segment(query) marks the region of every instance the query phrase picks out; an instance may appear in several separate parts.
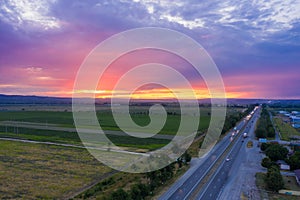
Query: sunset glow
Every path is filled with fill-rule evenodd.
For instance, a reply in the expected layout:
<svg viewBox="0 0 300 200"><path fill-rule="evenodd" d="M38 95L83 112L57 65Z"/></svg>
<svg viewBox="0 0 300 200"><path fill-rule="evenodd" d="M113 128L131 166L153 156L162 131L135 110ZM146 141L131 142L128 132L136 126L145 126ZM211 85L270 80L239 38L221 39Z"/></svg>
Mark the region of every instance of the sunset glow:
<svg viewBox="0 0 300 200"><path fill-rule="evenodd" d="M46 1L13 0L0 2L0 75L0 94L38 95L45 96L70 97L74 94L73 87L77 73L84 60L94 48L106 39L115 34L129 29L153 26L167 28L181 32L192 38L205 48L219 69L224 81L227 98L300 98L299 58L300 52L299 44L300 38L300 3L289 0L285 3L273 2L267 4L262 1L251 4L234 1L212 1L213 6L203 3L197 3L177 1L171 4L164 1L155 2L145 1L100 1L96 3L90 0L84 1L75 0L71 2L50 0ZM129 53L115 61L99 83L99 87L95 91L75 91L82 94L93 93L98 98L111 98L113 93L116 98L130 97L136 99L165 99L174 98L174 94L168 90L157 88L147 88L141 89L132 94L126 89L126 85L120 90L113 90L114 86L122 74L132 67L151 62L163 63L177 70L190 80L197 98L210 98L211 96L202 78L193 71L190 64L183 60L163 52L147 51ZM185 92L188 90L174 80L174 87L168 88L176 93L186 94L185 99L192 98ZM246 12L250 15L245 16L241 13ZM294 5L288 7L289 2ZM103 54L99 58L107 56Z"/></svg>

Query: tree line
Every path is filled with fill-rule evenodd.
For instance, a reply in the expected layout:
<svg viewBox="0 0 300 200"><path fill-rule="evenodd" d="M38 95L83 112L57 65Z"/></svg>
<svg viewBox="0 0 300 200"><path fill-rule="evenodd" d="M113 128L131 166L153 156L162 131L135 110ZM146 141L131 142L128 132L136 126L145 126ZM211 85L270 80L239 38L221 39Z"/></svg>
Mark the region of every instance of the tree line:
<svg viewBox="0 0 300 200"><path fill-rule="evenodd" d="M275 131L273 125L271 121L269 112L268 111L265 107L263 107L260 118L258 121L256 131L255 129L255 133L257 138L265 138L269 137L270 138L275 137Z"/></svg>
<svg viewBox="0 0 300 200"><path fill-rule="evenodd" d="M254 109L255 105L249 105L246 111L242 112L227 113L224 124L222 131L222 134L224 134L230 130L231 128L235 127L236 123L241 120L241 119L245 117Z"/></svg>
<svg viewBox="0 0 300 200"><path fill-rule="evenodd" d="M183 165L188 165L191 160L191 155L186 151L182 156L178 158L176 162L174 162L167 166L161 169L149 172L144 174L145 180L132 185L129 190L124 190L123 188L119 188L103 198L105 200L132 200L130 199L138 200L142 200L149 196L153 194L154 190L163 185L169 180L174 177L176 169L180 169ZM116 182L113 177L105 180L99 183L93 187L77 196L82 199L89 199L93 197L96 197L99 192L103 192L103 190L111 185L115 184Z"/></svg>

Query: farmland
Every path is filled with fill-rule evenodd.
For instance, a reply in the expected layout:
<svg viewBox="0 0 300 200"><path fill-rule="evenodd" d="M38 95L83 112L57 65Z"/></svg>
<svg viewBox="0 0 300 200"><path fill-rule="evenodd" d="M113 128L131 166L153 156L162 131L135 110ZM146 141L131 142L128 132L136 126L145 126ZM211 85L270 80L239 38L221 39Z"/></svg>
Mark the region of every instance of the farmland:
<svg viewBox="0 0 300 200"><path fill-rule="evenodd" d="M138 174L118 173L112 176L110 174L107 179L101 181L105 175L113 171L96 160L83 148L77 148L43 144L35 144L12 141L4 141L0 140L0 186L0 198L25 199L45 199L66 198L73 197L77 194L85 195L89 194L100 199L116 190L119 186L127 190L140 182L150 181L144 174ZM27 108L0 111L0 138L13 138L45 142L51 142L61 144L69 144L82 146L81 140L74 128L72 113L67 110L59 109L51 110L46 106L36 110L31 107L31 110ZM125 150L143 152L151 151L164 146L169 143L170 139L154 138L138 138L121 135L107 134L107 137L116 145L121 147ZM159 133L162 136L171 136L175 134L180 123L180 113L178 108L172 108L168 110L167 122ZM101 127L106 131L112 131L119 132L120 130L116 124L111 113L105 108L97 108L97 114ZM130 113L133 121L139 125L144 126L151 122L147 112L148 107L134 107ZM201 108L200 122L198 130L200 134L205 132L209 124L210 118L210 108L205 107ZM192 155L196 155L203 136L192 144L188 152ZM189 167L184 165L182 169L175 167L175 177L183 173ZM230 108L227 113L234 113L241 112L241 109ZM97 185L86 190L91 183L98 183ZM155 191L155 193L159 192L162 188L158 187ZM51 130L51 128L60 128L57 130ZM30 127L21 126L25 124ZM111 181L114 182L112 188ZM129 179L132 183L128 184ZM171 182L176 179L170 179Z"/></svg>
<svg viewBox="0 0 300 200"><path fill-rule="evenodd" d="M0 141L0 199L52 199L64 197L67 197L83 187L96 180L99 180L104 175L112 171L111 169L103 165L95 159L84 149L60 147L56 146L23 143L7 141Z"/></svg>
<svg viewBox="0 0 300 200"><path fill-rule="evenodd" d="M73 118L72 112L58 111L28 111L25 110L21 111L4 111L0 112L0 121L12 121L29 122L38 123L45 126L50 125L56 125L62 127L74 127ZM115 121L111 112L104 110L97 112L99 123L104 130L113 130L120 131L120 129L117 125ZM168 115L166 123L163 128L160 132L162 134L172 134L176 133L180 123L181 118L178 112L173 112ZM132 120L140 126L144 126L150 123L150 119L147 113L140 110L145 110L142 108L140 108L131 113ZM210 112L208 108L204 108L201 114L199 126L199 131L204 131L208 126L210 119Z"/></svg>

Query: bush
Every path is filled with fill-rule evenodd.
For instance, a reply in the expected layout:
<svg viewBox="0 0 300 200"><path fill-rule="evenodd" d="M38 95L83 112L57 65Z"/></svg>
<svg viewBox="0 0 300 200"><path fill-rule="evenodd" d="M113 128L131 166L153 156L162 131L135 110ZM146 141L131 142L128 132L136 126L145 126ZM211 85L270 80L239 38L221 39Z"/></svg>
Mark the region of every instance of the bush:
<svg viewBox="0 0 300 200"><path fill-rule="evenodd" d="M270 168L272 166L272 162L270 158L266 157L262 160L261 165L266 168Z"/></svg>
<svg viewBox="0 0 300 200"><path fill-rule="evenodd" d="M111 194L110 199L113 200L130 200L130 197L128 193L122 189L121 188Z"/></svg>
<svg viewBox="0 0 300 200"><path fill-rule="evenodd" d="M131 199L137 200L141 200L145 198L145 197L149 195L150 191L150 188L144 184L140 184L142 183L134 185L133 185L131 189L130 194Z"/></svg>

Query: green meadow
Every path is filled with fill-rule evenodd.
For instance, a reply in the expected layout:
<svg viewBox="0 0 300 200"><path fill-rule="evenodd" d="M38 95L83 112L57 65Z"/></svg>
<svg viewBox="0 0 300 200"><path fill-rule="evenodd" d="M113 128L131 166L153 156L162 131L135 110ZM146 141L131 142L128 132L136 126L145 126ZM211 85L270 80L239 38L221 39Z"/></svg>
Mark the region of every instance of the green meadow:
<svg viewBox="0 0 300 200"><path fill-rule="evenodd" d="M74 127L73 117L72 112L58 111L28 111L25 110L21 111L0 111L0 121L18 121L25 122L38 123L42 125L56 125L62 127ZM160 132L162 134L175 134L178 129L181 119L180 112L178 108L173 108L172 111L168 111L168 114L166 122L163 128ZM113 130L120 131L120 129L116 123L111 112L107 110L101 110L97 112L98 121L103 130ZM141 126L145 126L150 123L150 118L146 112L146 108L142 107L143 108L135 108L131 113L131 117L133 121L137 124ZM199 129L198 130L203 132L207 129L210 119L210 108L201 108L201 113L199 125Z"/></svg>

